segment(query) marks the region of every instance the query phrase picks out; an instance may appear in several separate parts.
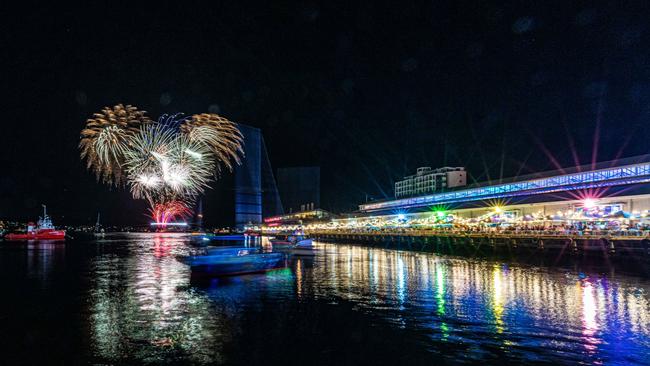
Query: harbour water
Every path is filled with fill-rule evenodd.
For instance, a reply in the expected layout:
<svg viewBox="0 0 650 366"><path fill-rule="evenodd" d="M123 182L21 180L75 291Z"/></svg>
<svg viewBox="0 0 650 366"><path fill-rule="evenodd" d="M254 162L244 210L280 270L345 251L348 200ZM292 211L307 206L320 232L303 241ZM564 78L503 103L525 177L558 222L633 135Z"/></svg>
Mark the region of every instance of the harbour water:
<svg viewBox="0 0 650 366"><path fill-rule="evenodd" d="M650 277L606 266L586 269L576 265L547 267L392 250L351 245L316 243L319 253L313 258L289 258L284 268L262 274L198 281L191 278L189 268L173 257L189 251L187 236L155 234L117 234L94 241L70 241L65 244L0 243L0 329L3 359L16 363L107 364L187 363L192 364L300 364L304 365L473 363L602 364L648 364L650 357Z"/></svg>

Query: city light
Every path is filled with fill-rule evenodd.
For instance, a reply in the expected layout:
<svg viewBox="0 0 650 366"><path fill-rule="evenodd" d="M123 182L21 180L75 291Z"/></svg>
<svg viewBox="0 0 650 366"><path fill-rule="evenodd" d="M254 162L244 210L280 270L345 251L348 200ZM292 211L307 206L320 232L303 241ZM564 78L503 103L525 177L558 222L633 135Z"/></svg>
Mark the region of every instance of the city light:
<svg viewBox="0 0 650 366"><path fill-rule="evenodd" d="M583 207L589 209L590 209L596 206L597 201L595 199L589 198L587 198L583 200Z"/></svg>

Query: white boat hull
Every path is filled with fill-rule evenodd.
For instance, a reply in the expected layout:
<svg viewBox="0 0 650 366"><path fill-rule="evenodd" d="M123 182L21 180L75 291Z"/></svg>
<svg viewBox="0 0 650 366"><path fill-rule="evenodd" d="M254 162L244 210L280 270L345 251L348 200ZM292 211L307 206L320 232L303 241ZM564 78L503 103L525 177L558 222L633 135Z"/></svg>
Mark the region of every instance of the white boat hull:
<svg viewBox="0 0 650 366"><path fill-rule="evenodd" d="M315 256L317 252L317 250L311 247L295 247L291 250L291 254L295 255L296 256Z"/></svg>
<svg viewBox="0 0 650 366"><path fill-rule="evenodd" d="M296 243L296 247L311 247L312 245L312 239L307 238L309 239L304 239L300 240Z"/></svg>

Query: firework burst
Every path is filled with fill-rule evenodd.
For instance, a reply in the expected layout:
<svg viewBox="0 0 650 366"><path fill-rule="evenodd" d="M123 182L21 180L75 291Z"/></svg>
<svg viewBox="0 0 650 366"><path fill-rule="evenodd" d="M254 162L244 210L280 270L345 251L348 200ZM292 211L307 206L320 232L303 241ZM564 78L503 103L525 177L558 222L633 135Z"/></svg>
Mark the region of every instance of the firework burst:
<svg viewBox="0 0 650 366"><path fill-rule="evenodd" d="M148 200L153 206L155 202L179 199L192 200L207 188L215 170L215 161L209 148L206 144L196 141L192 141L188 136L176 132L163 124L153 124L142 127L139 133L130 140L130 147L125 154L124 164L129 185L134 198L143 198Z"/></svg>
<svg viewBox="0 0 650 366"><path fill-rule="evenodd" d="M222 165L232 170L234 162L238 164L243 153L243 136L234 123L215 114L199 114L184 118L182 114L164 115L155 123L134 107L120 105L111 108L105 108L88 120L82 132L80 141L81 157L103 182L111 184L126 181L134 198L147 200L150 205L151 216L155 221L163 224L191 214L190 208L197 196L203 193L217 174Z"/></svg>
<svg viewBox="0 0 650 366"><path fill-rule="evenodd" d="M81 132L81 139L79 145L82 160L86 160L87 167L94 172L98 180L111 184L121 184L123 174L122 166L124 155L128 148L129 139L138 132L141 126L151 122L144 111L139 111L135 106L119 104L111 108L107 106L98 113L93 114L93 118L88 119L84 128Z"/></svg>
<svg viewBox="0 0 650 366"><path fill-rule="evenodd" d="M204 113L194 115L183 122L179 127L182 132L189 136L190 140L204 143L209 146L219 162L224 165L231 171L233 167L233 161L238 164L240 163L240 154L243 154L243 137L240 131L235 124L227 119L215 114L210 114ZM217 166L218 170L221 167Z"/></svg>

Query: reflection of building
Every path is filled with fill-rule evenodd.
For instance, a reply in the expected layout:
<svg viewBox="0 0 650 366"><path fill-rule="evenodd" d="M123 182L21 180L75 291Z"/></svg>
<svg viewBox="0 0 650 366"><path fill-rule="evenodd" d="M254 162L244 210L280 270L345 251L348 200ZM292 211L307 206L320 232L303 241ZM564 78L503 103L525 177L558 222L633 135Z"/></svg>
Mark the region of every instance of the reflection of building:
<svg viewBox="0 0 650 366"><path fill-rule="evenodd" d="M235 168L235 226L242 227L247 224L258 224L262 222L262 215L274 215L282 212L277 190L270 165L263 137L260 129L240 124L238 126L244 137L244 145L245 155L240 165Z"/></svg>
<svg viewBox="0 0 650 366"><path fill-rule="evenodd" d="M447 188L466 186L466 173L464 167L446 167L434 169L430 167L419 167L414 175L404 177L404 179L395 183L395 197L398 198L437 192Z"/></svg>
<svg viewBox="0 0 650 366"><path fill-rule="evenodd" d="M283 207L285 213L313 210L320 207L320 167L292 167L290 168L280 168L277 172L277 177L278 187Z"/></svg>

